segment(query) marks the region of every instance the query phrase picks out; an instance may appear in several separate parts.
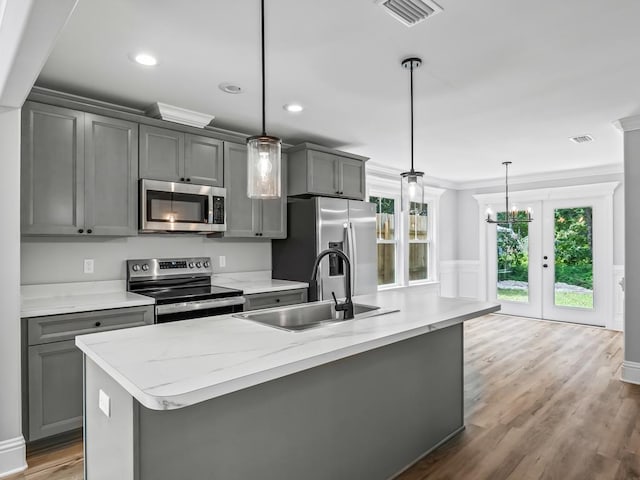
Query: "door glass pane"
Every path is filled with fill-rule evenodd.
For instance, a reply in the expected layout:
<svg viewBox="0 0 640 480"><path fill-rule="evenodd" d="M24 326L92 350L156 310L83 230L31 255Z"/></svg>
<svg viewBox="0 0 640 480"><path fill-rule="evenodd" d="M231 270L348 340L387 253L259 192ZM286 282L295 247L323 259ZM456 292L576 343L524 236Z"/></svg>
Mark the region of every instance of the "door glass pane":
<svg viewBox="0 0 640 480"><path fill-rule="evenodd" d="M496 224L497 230L497 300L520 302L529 302L528 272L529 250L529 223ZM505 216L504 212L497 212L497 221L505 221ZM518 218L526 219L527 213L521 211Z"/></svg>
<svg viewBox="0 0 640 480"><path fill-rule="evenodd" d="M420 280L424 280L428 278L428 243L409 243L409 281Z"/></svg>
<svg viewBox="0 0 640 480"><path fill-rule="evenodd" d="M378 285L386 285L395 283L395 244L385 243L380 243L377 245L378 259Z"/></svg>
<svg viewBox="0 0 640 480"><path fill-rule="evenodd" d="M592 207L578 207L574 208L555 209L554 213L555 225L555 275L554 290L555 306L561 306L593 309L593 216Z"/></svg>

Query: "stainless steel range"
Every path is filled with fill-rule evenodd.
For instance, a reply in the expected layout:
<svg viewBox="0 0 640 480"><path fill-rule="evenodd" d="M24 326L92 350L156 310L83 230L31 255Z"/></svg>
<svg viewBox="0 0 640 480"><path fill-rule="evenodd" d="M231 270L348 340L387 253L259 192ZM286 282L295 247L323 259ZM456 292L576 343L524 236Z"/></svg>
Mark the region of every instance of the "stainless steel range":
<svg viewBox="0 0 640 480"><path fill-rule="evenodd" d="M155 299L155 323L161 323L231 313L242 312L245 301L242 290L216 286L211 284L212 269L210 257L190 257L186 258L140 259L127 260L127 291L149 296Z"/></svg>

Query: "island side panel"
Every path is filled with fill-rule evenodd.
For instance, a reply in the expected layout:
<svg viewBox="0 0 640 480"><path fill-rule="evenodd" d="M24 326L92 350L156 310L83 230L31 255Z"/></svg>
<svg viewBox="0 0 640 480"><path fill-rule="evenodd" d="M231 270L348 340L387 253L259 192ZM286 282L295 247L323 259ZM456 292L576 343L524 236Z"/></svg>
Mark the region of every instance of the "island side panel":
<svg viewBox="0 0 640 480"><path fill-rule="evenodd" d="M139 471L141 480L157 480L183 478L214 478L218 480L245 480L251 478L266 480L389 479L463 428L462 323L449 327L314 368L188 407L167 411L154 411L139 405Z"/></svg>
<svg viewBox="0 0 640 480"><path fill-rule="evenodd" d="M138 406L133 397L91 360L84 354L84 390L85 394L84 411L84 422L85 480L136 480L135 470L136 464L134 446L134 432L137 415L134 411ZM99 393L101 389L109 398L109 417L99 408Z"/></svg>

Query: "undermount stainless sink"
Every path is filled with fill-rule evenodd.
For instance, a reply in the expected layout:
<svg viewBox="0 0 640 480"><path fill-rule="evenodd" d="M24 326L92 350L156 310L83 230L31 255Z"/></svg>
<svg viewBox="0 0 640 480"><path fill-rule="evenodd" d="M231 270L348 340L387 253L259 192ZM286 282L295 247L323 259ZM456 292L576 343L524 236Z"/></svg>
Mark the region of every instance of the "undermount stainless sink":
<svg viewBox="0 0 640 480"><path fill-rule="evenodd" d="M343 312L336 312L334 301L325 301L275 308L252 312L234 314L235 317L249 320L289 331L300 331L319 326L343 321ZM398 311L397 309L382 309L376 306L354 303L354 314L356 319L371 317Z"/></svg>

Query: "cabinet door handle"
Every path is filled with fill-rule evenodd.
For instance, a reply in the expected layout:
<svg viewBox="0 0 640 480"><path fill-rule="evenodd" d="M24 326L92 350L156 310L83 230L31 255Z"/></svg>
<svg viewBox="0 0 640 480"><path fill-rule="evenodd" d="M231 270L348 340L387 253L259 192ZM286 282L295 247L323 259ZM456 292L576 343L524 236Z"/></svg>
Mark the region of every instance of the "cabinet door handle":
<svg viewBox="0 0 640 480"><path fill-rule="evenodd" d="M95 322L95 327L99 327L101 326L101 322L100 321L96 321L98 322Z"/></svg>
<svg viewBox="0 0 640 480"><path fill-rule="evenodd" d="M276 300L276 303L279 303L280 301L280 300L278 297Z"/></svg>
<svg viewBox="0 0 640 480"><path fill-rule="evenodd" d="M187 178L187 182L191 182L191 178Z"/></svg>
<svg viewBox="0 0 640 480"><path fill-rule="evenodd" d="M544 269L545 268L548 268L548 264L544 263L546 264L543 264Z"/></svg>
<svg viewBox="0 0 640 480"><path fill-rule="evenodd" d="M89 234L93 233L92 232L92 229L88 229L87 232Z"/></svg>
<svg viewBox="0 0 640 480"><path fill-rule="evenodd" d="M185 179L186 178L182 177L181 176L180 181L185 181Z"/></svg>
<svg viewBox="0 0 640 480"><path fill-rule="evenodd" d="M84 231L83 229L78 229L78 233L82 234Z"/></svg>

